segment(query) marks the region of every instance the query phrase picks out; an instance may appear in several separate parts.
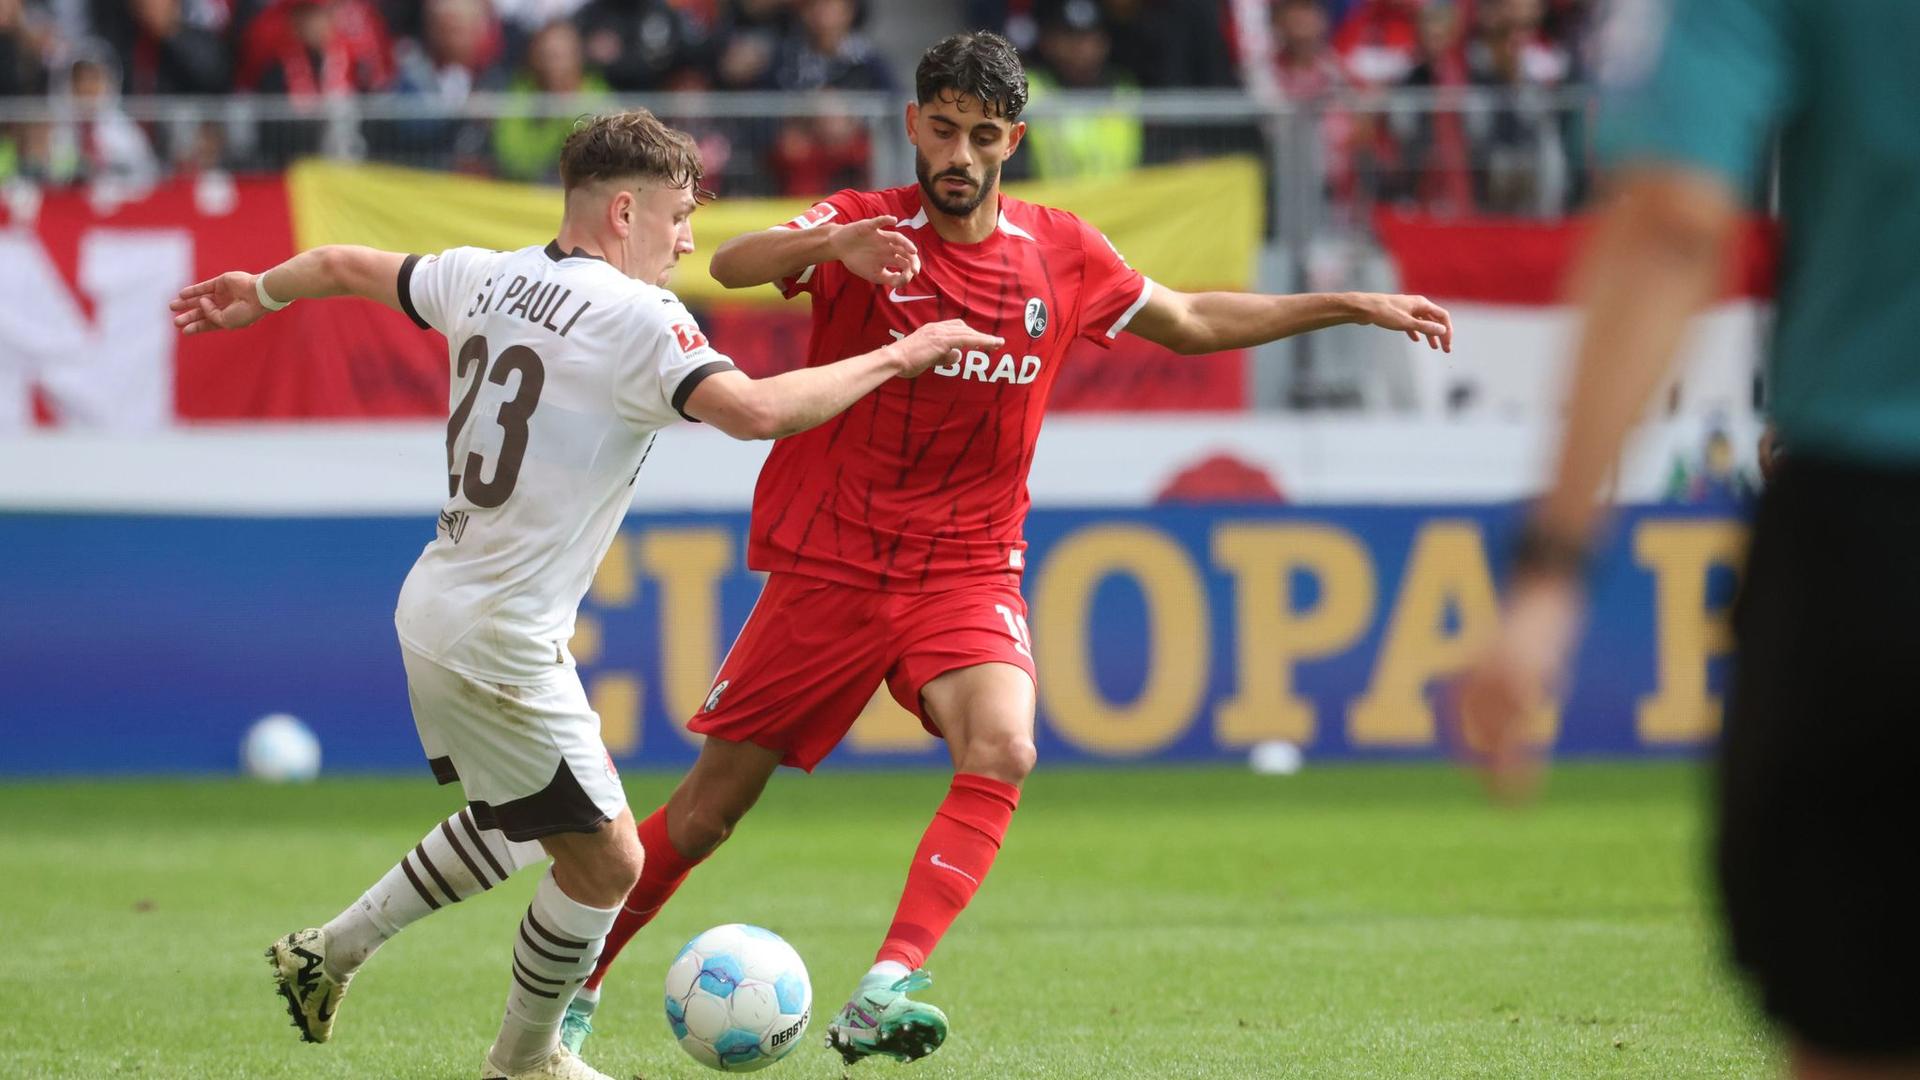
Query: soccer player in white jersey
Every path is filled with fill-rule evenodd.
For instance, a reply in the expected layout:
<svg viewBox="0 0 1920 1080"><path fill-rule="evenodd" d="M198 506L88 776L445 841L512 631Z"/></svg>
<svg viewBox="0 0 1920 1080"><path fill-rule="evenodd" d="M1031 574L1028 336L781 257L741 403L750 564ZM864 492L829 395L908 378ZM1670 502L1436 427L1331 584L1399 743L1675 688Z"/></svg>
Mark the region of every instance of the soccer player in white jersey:
<svg viewBox="0 0 1920 1080"><path fill-rule="evenodd" d="M894 377L908 377L1002 342L954 320L929 326L893 345L832 364L754 381L712 348L665 282L680 256L693 250L690 217L705 196L693 141L641 109L586 122L569 137L560 158L566 210L555 242L505 253L462 247L424 257L349 246L316 247L260 275L235 271L189 287L171 304L184 334L242 328L297 299L350 295L376 300L447 336L452 371L445 502L436 533L402 586L396 617L416 727L437 780L462 784L467 801L333 921L275 941L267 955L296 1027L307 1042L327 1042L350 978L382 942L422 916L488 889L521 867L553 858L515 934L506 1016L481 1073L486 1080L605 1080L558 1043L559 1023L643 864L635 823L568 651L577 608L630 503L633 485L658 431L682 418L707 422L738 438L775 438L816 426Z"/></svg>

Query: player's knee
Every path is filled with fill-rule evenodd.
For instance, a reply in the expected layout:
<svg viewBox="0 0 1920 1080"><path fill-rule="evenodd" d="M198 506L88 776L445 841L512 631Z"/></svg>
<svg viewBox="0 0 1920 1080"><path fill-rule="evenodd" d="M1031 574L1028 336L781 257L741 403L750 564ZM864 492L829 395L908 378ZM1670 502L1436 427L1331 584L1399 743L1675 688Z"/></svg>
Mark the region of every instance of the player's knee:
<svg viewBox="0 0 1920 1080"><path fill-rule="evenodd" d="M622 901L638 882L644 858L636 838L629 835L625 841L572 847L555 852L555 873L563 892L578 902L598 907L610 907Z"/></svg>
<svg viewBox="0 0 1920 1080"><path fill-rule="evenodd" d="M1020 784L1031 774L1037 762L1037 749L1030 735L1023 732L1008 731L984 736L975 740L968 748L961 766L962 771L982 775L1011 784Z"/></svg>
<svg viewBox="0 0 1920 1080"><path fill-rule="evenodd" d="M595 863L591 872L598 890L604 894L624 897L638 883L644 864L644 853L635 835L628 833L617 843L611 845Z"/></svg>
<svg viewBox="0 0 1920 1080"><path fill-rule="evenodd" d="M672 837L675 846L683 857L694 859L703 858L710 854L728 839L743 814L733 812L730 808L701 803L693 807L683 818L681 834Z"/></svg>

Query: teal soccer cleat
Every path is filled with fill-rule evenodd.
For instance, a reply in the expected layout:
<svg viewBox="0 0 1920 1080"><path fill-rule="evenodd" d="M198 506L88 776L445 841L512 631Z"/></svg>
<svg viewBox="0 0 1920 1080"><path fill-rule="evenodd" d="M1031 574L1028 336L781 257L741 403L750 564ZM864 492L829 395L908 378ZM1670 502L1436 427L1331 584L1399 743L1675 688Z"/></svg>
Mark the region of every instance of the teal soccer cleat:
<svg viewBox="0 0 1920 1080"><path fill-rule="evenodd" d="M829 1027L827 1045L839 1052L847 1065L878 1054L906 1062L925 1057L941 1047L949 1032L948 1019L939 1008L907 997L908 992L923 990L931 984L931 976L924 970L917 970L889 984L883 976L868 975Z"/></svg>
<svg viewBox="0 0 1920 1080"><path fill-rule="evenodd" d="M569 1004L563 1017L560 1033L560 1042L569 1052L579 1055L586 1039L594 1030L590 1020L596 1006L576 996Z"/></svg>

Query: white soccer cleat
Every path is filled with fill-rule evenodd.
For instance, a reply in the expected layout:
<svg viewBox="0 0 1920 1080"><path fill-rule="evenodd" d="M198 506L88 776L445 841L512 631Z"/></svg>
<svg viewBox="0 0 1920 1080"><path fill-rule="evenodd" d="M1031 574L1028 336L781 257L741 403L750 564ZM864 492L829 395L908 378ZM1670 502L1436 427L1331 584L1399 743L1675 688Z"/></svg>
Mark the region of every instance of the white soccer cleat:
<svg viewBox="0 0 1920 1080"><path fill-rule="evenodd" d="M494 1064L490 1051L483 1068L482 1080L613 1080L613 1078L594 1069L564 1046L557 1046L549 1057L542 1062L524 1071L509 1073Z"/></svg>
<svg viewBox="0 0 1920 1080"><path fill-rule="evenodd" d="M289 934L271 945L266 953L280 993L286 1002L292 1020L305 1042L324 1043L330 1039L338 1007L347 990L350 979L336 981L325 971L326 935L321 928L309 928Z"/></svg>

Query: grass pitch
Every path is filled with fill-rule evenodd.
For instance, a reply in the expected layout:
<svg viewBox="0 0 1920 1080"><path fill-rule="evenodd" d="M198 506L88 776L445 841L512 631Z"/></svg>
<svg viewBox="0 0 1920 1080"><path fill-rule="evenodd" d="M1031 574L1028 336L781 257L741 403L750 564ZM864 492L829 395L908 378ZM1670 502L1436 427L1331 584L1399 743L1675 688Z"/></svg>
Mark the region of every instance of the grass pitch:
<svg viewBox="0 0 1920 1080"><path fill-rule="evenodd" d="M938 1055L910 1067L872 1061L852 1069L854 1080L1127 1077L1763 1077L1776 1069L1774 1050L1720 963L1702 868L1702 775L1690 765L1562 766L1544 805L1522 814L1488 808L1466 780L1440 767L1317 768L1287 779L1216 769L1043 770L1033 779L992 879L934 958L932 999L952 1015L955 1035ZM331 1045L299 1045L260 954L275 935L327 919L393 863L457 798L422 776L274 788L229 781L0 784L0 1075L11 1077L475 1078L505 997L509 939L536 873L423 921L384 948L356 980ZM946 783L935 773L781 775L739 833L632 945L610 977L588 1058L614 1077L708 1077L672 1043L659 1007L664 968L682 942L711 924L747 920L782 932L809 962L816 1015L802 1047L768 1074L786 1080L840 1077L839 1059L821 1045L826 1022L867 964L890 917L910 854ZM666 795L669 776L629 772L626 785L642 812Z"/></svg>

